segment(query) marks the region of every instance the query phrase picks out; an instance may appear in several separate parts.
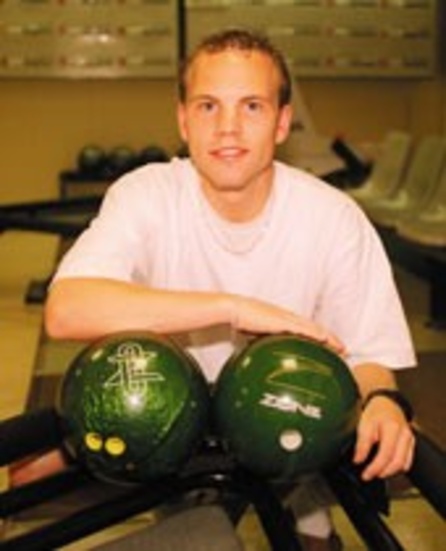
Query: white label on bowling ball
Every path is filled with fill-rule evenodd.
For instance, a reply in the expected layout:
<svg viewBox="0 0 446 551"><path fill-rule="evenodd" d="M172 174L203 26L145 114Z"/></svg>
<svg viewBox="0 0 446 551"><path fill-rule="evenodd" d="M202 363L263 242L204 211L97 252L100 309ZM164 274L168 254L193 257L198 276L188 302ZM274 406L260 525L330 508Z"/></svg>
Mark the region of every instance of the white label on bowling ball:
<svg viewBox="0 0 446 551"><path fill-rule="evenodd" d="M303 438L300 432L294 429L290 429L282 432L279 439L281 447L286 451L291 452L295 451L301 447L303 443Z"/></svg>

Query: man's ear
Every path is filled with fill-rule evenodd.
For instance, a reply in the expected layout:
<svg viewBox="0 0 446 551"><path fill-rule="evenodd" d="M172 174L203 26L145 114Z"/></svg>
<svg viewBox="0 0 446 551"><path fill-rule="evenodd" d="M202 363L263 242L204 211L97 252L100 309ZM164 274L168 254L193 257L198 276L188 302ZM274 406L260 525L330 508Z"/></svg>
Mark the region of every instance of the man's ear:
<svg viewBox="0 0 446 551"><path fill-rule="evenodd" d="M276 131L276 144L282 144L287 138L289 134L292 122L293 112L291 104L287 104L280 108L277 128Z"/></svg>
<svg viewBox="0 0 446 551"><path fill-rule="evenodd" d="M184 142L187 142L188 136L186 119L185 106L183 102L179 101L177 105L177 123L179 131L181 137Z"/></svg>

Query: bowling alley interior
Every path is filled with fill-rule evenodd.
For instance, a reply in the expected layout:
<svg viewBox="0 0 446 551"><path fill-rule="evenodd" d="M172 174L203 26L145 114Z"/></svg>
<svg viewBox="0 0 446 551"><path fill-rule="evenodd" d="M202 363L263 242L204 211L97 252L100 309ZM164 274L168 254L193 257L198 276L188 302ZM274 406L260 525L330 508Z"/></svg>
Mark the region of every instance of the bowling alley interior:
<svg viewBox="0 0 446 551"><path fill-rule="evenodd" d="M111 483L94 480L78 489L72 480L38 488L39 481L17 489L11 484L11 468L39 450L33 432L33 415L54 410L60 397L61 382L72 361L87 346L85 342L51 339L45 330L43 315L49 284L61 258L94 217L109 186L129 171L148 163L166 163L189 154L176 125L178 65L207 33L231 27L251 27L264 33L284 52L293 80L293 119L287 141L277 147L276 159L311 173L358 204L375 228L388 255L417 355L417 368L397 370L398 386L414 408L417 433L427 437L429 450L420 459L420 477L402 473L387 480L380 486L387 506L376 515L397 543L367 537L336 496L330 511L343 551L373 550L440 551L445 550L446 473L446 3L440 0L75 0L0 0L0 136L1 172L0 195L0 480L1 492L0 549L62 549L78 551L90 549L153 524L169 512L164 504L129 513L64 539L60 534L75 534L76 514L92 504L99 493L120 493ZM301 549L271 542L253 505L248 503L233 525L242 550L255 551ZM358 516L367 523L368 499L360 503ZM189 506L177 499L173 509ZM220 550L218 540L209 549ZM67 518L65 528L56 529Z"/></svg>

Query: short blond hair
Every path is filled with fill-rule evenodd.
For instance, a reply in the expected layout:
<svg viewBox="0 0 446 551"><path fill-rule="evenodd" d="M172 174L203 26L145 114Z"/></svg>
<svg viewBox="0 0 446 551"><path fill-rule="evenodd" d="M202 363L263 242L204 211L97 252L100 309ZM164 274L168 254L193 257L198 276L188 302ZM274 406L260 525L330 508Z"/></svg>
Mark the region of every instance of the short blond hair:
<svg viewBox="0 0 446 551"><path fill-rule="evenodd" d="M267 36L257 31L253 31L245 29L231 28L205 37L185 60L180 66L178 78L178 92L180 101L184 102L187 94L187 78L189 70L195 59L202 53L217 53L232 49L243 51L254 51L262 53L269 57L277 68L281 77L281 83L279 89L279 106L281 107L290 103L292 94L292 86L291 77L283 55L271 42Z"/></svg>

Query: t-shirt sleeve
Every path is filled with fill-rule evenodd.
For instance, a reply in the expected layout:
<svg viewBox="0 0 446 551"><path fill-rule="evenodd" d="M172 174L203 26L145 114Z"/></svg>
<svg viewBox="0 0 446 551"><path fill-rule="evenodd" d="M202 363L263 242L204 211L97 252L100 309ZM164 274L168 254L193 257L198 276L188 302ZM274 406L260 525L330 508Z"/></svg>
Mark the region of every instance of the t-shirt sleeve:
<svg viewBox="0 0 446 551"><path fill-rule="evenodd" d="M144 209L145 197L129 189L128 186L134 187L132 180L124 178L111 186L105 196L97 216L91 222L89 226L78 238L62 259L56 271L53 281L58 279L72 277L103 277L127 281L134 281L138 279L138 273L142 268L146 271L150 269L150 254L148 254L151 245L150 236L150 208Z"/></svg>
<svg viewBox="0 0 446 551"><path fill-rule="evenodd" d="M347 202L338 218L336 230L332 234L328 266L316 316L318 320L333 330L347 346L347 361L352 366L369 362L379 363L392 368L402 368L414 366L416 362L411 336L388 258L377 232L361 210L357 208L355 204Z"/></svg>

